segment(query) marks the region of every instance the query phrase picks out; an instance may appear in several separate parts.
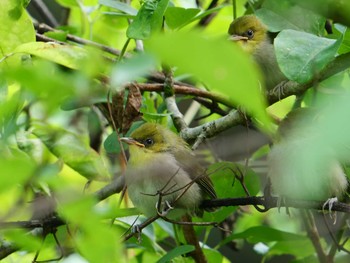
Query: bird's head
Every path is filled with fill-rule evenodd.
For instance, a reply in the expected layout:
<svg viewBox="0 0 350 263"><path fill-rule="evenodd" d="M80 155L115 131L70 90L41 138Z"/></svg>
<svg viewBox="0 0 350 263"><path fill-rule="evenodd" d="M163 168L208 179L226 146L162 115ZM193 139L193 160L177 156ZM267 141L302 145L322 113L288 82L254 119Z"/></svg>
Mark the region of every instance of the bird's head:
<svg viewBox="0 0 350 263"><path fill-rule="evenodd" d="M244 49L248 52L252 54L256 51L260 44L267 40L268 40L267 27L254 15L246 15L236 19L230 24L229 28L228 33L231 37L229 39L237 42L241 44Z"/></svg>
<svg viewBox="0 0 350 263"><path fill-rule="evenodd" d="M141 126L134 131L129 137L120 138L120 140L128 144L130 150L131 162L137 162L139 163L143 161L145 162L155 157L155 154L165 152L171 152L175 150L173 149L187 147L186 143L177 135L171 131L161 125L153 123L146 123Z"/></svg>

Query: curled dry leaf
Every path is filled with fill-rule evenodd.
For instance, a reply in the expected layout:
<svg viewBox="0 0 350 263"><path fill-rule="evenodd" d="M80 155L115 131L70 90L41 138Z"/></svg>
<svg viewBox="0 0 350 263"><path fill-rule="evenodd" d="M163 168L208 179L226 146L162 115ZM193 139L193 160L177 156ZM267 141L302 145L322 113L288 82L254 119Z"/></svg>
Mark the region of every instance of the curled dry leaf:
<svg viewBox="0 0 350 263"><path fill-rule="evenodd" d="M128 131L135 119L139 117L140 115L140 108L142 104L142 97L141 93L139 89L136 85L132 84L134 85L129 85L128 89L129 91L126 104L123 115L122 132L124 135Z"/></svg>
<svg viewBox="0 0 350 263"><path fill-rule="evenodd" d="M113 119L116 126L115 128L121 131L123 126L123 122L124 102L124 89L121 89L113 94L112 99L112 104L111 106Z"/></svg>

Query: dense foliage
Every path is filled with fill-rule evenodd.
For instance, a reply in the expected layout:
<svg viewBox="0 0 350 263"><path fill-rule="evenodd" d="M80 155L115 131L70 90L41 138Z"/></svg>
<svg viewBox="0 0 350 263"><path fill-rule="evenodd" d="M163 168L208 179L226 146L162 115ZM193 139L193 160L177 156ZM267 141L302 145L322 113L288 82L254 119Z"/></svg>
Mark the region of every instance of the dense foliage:
<svg viewBox="0 0 350 263"><path fill-rule="evenodd" d="M350 70L350 19L350 2L337 0L255 0L211 1L149 0L139 1L95 0L58 0L54 1L0 0L0 7L0 85L0 258L5 262L22 262L46 260L65 262L192 262L189 252L198 251L187 243L180 226L159 219L143 228L140 236L129 234L133 225L142 223L145 219L122 192L127 150L118 140L118 136L127 135L144 121L160 123L179 133L209 165L208 172L222 203L215 205L209 202L203 205L220 207L213 212L206 212L202 218L193 218L194 223L211 222L212 224L194 227L207 262L254 262L265 261L350 262L347 221L350 208L344 203L333 206L337 217L319 208L327 200L305 200L290 203L289 214L277 208L277 200L265 191L267 166L266 159L281 119L294 108L305 106L317 109L320 119L307 131L305 149L311 160L293 159L296 171L302 170L305 163L313 170L328 157L318 153L330 146L336 151L347 172L350 140ZM232 18L253 12L266 24L273 35L277 60L282 71L289 80L282 92L265 92L261 84L264 77L249 55L228 39L227 30ZM317 188L319 179L312 178Z"/></svg>

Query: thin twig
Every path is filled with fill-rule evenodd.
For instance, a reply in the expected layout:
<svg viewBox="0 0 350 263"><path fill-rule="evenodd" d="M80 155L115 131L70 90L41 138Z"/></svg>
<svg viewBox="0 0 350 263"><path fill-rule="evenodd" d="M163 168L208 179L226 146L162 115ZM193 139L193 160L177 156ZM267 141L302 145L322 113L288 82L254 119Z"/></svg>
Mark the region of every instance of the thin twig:
<svg viewBox="0 0 350 263"><path fill-rule="evenodd" d="M80 44L81 44L94 47L102 50L106 52L119 57L121 55L121 51L99 43L89 40L81 38L71 34L67 34L66 37L67 40ZM34 23L35 28L38 32L43 33L50 31L51 32L63 32L65 31L55 29L45 24L39 23ZM125 57L129 57L130 55L131 54L125 53ZM40 34L38 35L42 36L44 35ZM49 40L52 41L53 39Z"/></svg>

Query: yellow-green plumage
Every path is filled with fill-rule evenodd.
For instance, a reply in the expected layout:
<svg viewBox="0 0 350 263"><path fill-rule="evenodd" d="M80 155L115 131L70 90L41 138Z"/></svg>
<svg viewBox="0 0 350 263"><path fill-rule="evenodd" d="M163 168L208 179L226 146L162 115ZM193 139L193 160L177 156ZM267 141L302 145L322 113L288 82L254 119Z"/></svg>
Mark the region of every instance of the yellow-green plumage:
<svg viewBox="0 0 350 263"><path fill-rule="evenodd" d="M159 200L159 196L158 191L170 193L163 196L161 201L166 201L171 205L179 195L183 195L172 205L177 209L171 210L168 216L172 218L177 218L186 212L198 215L202 213L198 207L204 198L216 198L216 194L211 181L205 173L205 169L200 164L188 146L186 142L173 132L158 124L150 123L146 123L137 129L131 134L131 138L123 139L130 144L130 158L128 166L128 171L126 175L126 182L130 198L136 207L147 216L152 216L156 215L156 204ZM187 188L186 186L192 184Z"/></svg>

